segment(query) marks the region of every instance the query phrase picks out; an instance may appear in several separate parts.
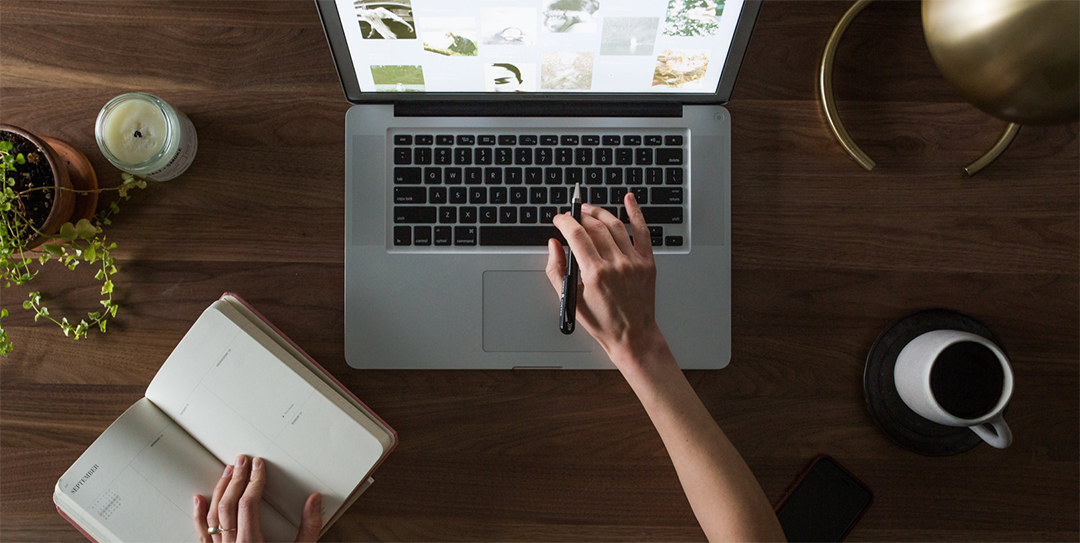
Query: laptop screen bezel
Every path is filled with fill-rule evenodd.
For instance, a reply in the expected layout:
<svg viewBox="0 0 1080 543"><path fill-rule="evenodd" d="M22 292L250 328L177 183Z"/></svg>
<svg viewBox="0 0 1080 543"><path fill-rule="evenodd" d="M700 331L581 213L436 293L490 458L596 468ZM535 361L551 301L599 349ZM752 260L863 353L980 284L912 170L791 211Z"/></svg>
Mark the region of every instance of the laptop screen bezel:
<svg viewBox="0 0 1080 543"><path fill-rule="evenodd" d="M486 92L434 92L412 93L388 92L361 92L340 17L334 0L315 0L322 24L346 99L353 104L400 103L411 101L444 101L448 102L491 101L520 102L559 101L588 103L593 102L623 101L630 102L673 102L687 104L726 104L729 100L757 17L763 0L746 0L743 4L717 89L715 93L575 93L557 92L500 93Z"/></svg>

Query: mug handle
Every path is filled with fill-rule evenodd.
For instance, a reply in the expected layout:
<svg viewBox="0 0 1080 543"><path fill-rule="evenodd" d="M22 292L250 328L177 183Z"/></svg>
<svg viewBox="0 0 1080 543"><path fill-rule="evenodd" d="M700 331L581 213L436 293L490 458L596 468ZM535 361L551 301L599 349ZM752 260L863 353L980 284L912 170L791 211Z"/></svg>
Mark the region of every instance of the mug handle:
<svg viewBox="0 0 1080 543"><path fill-rule="evenodd" d="M985 423L969 427L969 428L987 443L992 446L999 449L1003 449L1011 445L1012 441L1012 434L1011 430L1001 415ZM991 426L992 430L986 427Z"/></svg>

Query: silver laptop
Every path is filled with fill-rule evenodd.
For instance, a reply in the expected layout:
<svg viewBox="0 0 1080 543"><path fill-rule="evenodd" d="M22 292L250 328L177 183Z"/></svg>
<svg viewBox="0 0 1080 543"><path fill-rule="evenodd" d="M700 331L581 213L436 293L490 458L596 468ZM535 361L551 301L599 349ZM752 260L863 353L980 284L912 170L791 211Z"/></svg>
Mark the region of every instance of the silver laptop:
<svg viewBox="0 0 1080 543"><path fill-rule="evenodd" d="M347 99L356 105L346 115L345 354L350 367L374 369L614 368L603 350L580 325L570 336L559 333L559 297L544 273L548 238L561 239L550 219L569 208L573 187L580 182L585 201L625 218L621 197L632 190L644 210L652 239L657 263L656 319L683 369L717 369L729 364L731 348L730 182L730 117L725 109L761 2L755 0L315 0Z"/></svg>

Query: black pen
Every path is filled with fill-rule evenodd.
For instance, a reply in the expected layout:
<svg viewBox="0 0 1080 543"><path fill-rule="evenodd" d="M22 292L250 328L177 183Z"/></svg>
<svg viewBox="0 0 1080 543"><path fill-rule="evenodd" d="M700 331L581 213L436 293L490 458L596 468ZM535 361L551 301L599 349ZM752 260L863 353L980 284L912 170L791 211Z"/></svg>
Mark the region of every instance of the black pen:
<svg viewBox="0 0 1080 543"><path fill-rule="evenodd" d="M569 249L567 272L563 279L560 303L560 316L559 329L564 334L572 334L575 328L576 318L577 286L579 278L579 269L573 251ZM576 183L573 197L571 215L576 221L581 222L581 208L582 202L580 192L580 183Z"/></svg>

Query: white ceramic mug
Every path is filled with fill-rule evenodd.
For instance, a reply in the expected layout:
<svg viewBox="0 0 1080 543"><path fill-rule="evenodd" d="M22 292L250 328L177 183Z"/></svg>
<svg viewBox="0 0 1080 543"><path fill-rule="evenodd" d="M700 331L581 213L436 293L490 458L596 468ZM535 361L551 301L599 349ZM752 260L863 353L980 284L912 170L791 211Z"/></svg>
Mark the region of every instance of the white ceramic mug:
<svg viewBox="0 0 1080 543"><path fill-rule="evenodd" d="M1012 432L1002 417L1013 390L1013 376L1008 358L994 343L979 335L956 330L934 330L916 337L902 349L895 364L894 377L897 390L904 403L920 416L942 425L956 427L968 427L987 443L996 448L1007 448L1012 442ZM981 414L968 413L960 416L949 411L942 403L954 406L972 398L982 399ZM995 358L1000 365L1001 371L1000 394L993 400L993 392L996 387L996 368L992 362ZM984 387L978 395L971 390L972 383L990 384ZM953 348L945 357L940 356L949 348ZM993 355L979 357L987 351ZM972 393L965 397L964 391ZM932 373L935 378L932 385Z"/></svg>

